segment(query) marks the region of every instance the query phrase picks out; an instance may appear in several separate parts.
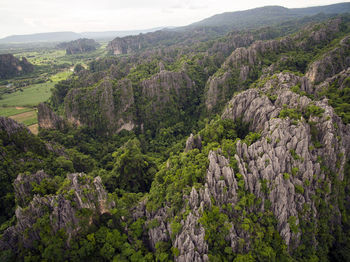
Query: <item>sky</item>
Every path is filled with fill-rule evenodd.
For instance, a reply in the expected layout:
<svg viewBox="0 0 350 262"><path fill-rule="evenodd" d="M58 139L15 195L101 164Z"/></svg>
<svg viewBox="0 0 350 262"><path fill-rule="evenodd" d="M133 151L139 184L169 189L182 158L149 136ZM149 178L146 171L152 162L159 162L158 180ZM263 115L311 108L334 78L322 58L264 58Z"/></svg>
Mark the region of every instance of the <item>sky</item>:
<svg viewBox="0 0 350 262"><path fill-rule="evenodd" d="M0 0L0 38L10 35L27 34L47 32L68 31L80 32L93 31L113 31L146 29L158 27L175 26L183 26L203 19L219 13L244 10L269 5L280 5L289 8L293 8L324 5L347 1L318 0L242 0L173 0L169 1L165 0Z"/></svg>

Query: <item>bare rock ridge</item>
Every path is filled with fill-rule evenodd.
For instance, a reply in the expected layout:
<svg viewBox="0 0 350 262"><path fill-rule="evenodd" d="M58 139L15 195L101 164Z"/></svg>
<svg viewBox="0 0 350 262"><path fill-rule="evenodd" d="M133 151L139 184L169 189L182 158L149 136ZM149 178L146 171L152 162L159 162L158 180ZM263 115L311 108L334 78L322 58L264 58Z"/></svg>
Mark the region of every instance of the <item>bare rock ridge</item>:
<svg viewBox="0 0 350 262"><path fill-rule="evenodd" d="M47 129L57 129L59 130L64 128L66 124L64 120L60 117L56 115L50 107L45 103L40 103L38 106L38 124L40 128Z"/></svg>
<svg viewBox="0 0 350 262"><path fill-rule="evenodd" d="M28 133L28 134L32 134L31 133L27 127L20 123L19 123L12 119L0 116L0 130L3 131L9 136L16 134L18 132L24 131Z"/></svg>
<svg viewBox="0 0 350 262"><path fill-rule="evenodd" d="M32 175L19 175L14 184L16 197L19 205L16 210L17 225L8 228L4 233L0 245L0 249L12 249L16 251L18 245L22 245L26 248L30 248L36 240L40 240L40 231L45 229L34 226L44 219L54 234L63 228L68 237L67 242L74 236L82 230L84 226L83 219L89 225L95 217L109 212L110 209L114 207L114 202L109 200L106 192L102 184L100 177L92 178L80 173L73 174L69 174L63 187L54 195L47 195L43 197L37 195L31 196L32 187L32 183L40 184L42 180L50 178L44 172L40 171ZM83 210L90 210L89 215L83 217L77 214ZM22 233L27 231L26 235Z"/></svg>
<svg viewBox="0 0 350 262"><path fill-rule="evenodd" d="M135 104L135 95L132 83L129 79L124 79L114 82L110 76L105 76L93 87L74 88L69 90L64 101L64 118L57 116L50 108L47 104L40 104L38 108L38 119L40 128L53 129L62 129L68 124L75 126L87 126L99 130L104 133L111 134L117 133L123 130L132 130L136 125L137 116L136 111L138 110L141 125L149 119L154 118L154 114L162 118L161 114L165 108L171 106L175 103L180 113L180 109L191 103L191 99L197 91L195 83L190 78L184 71L176 72L162 70L149 79L143 80L140 84L140 94L138 98L138 104Z"/></svg>
<svg viewBox="0 0 350 262"><path fill-rule="evenodd" d="M288 51L295 50L305 50L313 45L328 43L335 37L340 30L342 20L338 18L330 21L323 27L316 29L311 26L307 28L295 35L284 37L278 40L256 41L252 43L249 47L236 48L223 64L219 72L210 77L206 85L206 89L205 102L207 110L214 111L218 104L222 104L228 101L232 96L234 91L239 91L245 88L245 82L249 79L256 80L256 69L262 69L263 63L263 57L271 53L278 54ZM310 66L310 70L306 75L313 81L320 81L325 79L335 73L339 72L347 67L349 54L346 56L348 48L348 36L341 41L340 47L333 50L331 54L325 56L322 61L316 62ZM274 74L274 63L269 68ZM332 67L330 70L326 68ZM339 59L345 61L338 61ZM325 72L327 70L330 72Z"/></svg>
<svg viewBox="0 0 350 262"><path fill-rule="evenodd" d="M123 54L128 54L132 53L137 52L147 47L156 45L160 41L165 40L169 38L180 34L176 32L166 31L157 31L155 32L145 34L141 34L136 36L118 37L116 38L108 44L107 49L112 53L116 55Z"/></svg>
<svg viewBox="0 0 350 262"><path fill-rule="evenodd" d="M187 139L186 143L185 152L187 152L191 150L196 148L200 150L201 150L202 145L201 140L201 139L200 135L195 136L194 137L192 133L188 139Z"/></svg>
<svg viewBox="0 0 350 262"><path fill-rule="evenodd" d="M308 71L306 75L312 82L318 83L325 80L327 78L332 76L349 67L350 65L350 36L347 36L341 40L338 47L335 48L328 52L319 59L311 64Z"/></svg>
<svg viewBox="0 0 350 262"><path fill-rule="evenodd" d="M82 89L73 89L67 94L65 105L65 114L68 121L78 126L82 125L86 125L90 127L100 127L112 133L124 129L130 130L134 127L133 118L134 97L131 82L122 80L114 87L110 79L104 79L101 83L94 88Z"/></svg>
<svg viewBox="0 0 350 262"><path fill-rule="evenodd" d="M32 193L34 183L35 184L40 185L40 184L44 179L48 178L48 176L43 170L39 171L34 174L26 175L28 174L19 174L13 184L15 191L15 197L17 202L20 207L26 207L32 199L33 198Z"/></svg>
<svg viewBox="0 0 350 262"><path fill-rule="evenodd" d="M170 241L179 252L174 261L208 261L208 244L205 239L205 230L199 221L204 211L214 205L219 206L231 206L233 211L239 203L238 191L243 189L263 201L257 206L249 208L245 212L260 213L271 207L274 216L277 220L277 230L291 251L300 245L303 233L293 227L299 227L302 219L308 221L318 221L320 215L315 197L322 185L327 184L328 190L324 197L334 209L329 223L336 223L340 217L339 208L330 196L337 189L336 185L331 183L330 174L339 174L338 179L342 182L346 160L350 155L350 126L344 124L325 100L313 102L307 97L294 93L290 89L298 83L305 90L314 91L307 78L297 76L291 73L280 73L266 79L261 89L250 89L233 97L222 114L222 118L239 119L248 122L250 131L262 134L258 140L249 145L240 140L236 144L236 152L234 159L238 165L238 174L230 167L230 160L223 156L221 150L211 151L208 156L209 163L204 184L200 189L193 187L189 195L185 195L184 199L188 201L188 209L184 208L180 213L187 212L180 223L182 227L174 238L169 238L172 234L167 207L162 208L153 213L146 212L144 201L138 208L134 218L145 216L148 222L156 219L160 224L149 231L149 243L153 249L158 241ZM231 223L229 233L225 238L234 252L239 252L239 240L244 238L244 249L247 253L253 236L237 224ZM201 147L200 139L191 135L186 142L186 151ZM300 112L297 119L282 114L286 108ZM310 107L317 108L318 113L307 113Z"/></svg>

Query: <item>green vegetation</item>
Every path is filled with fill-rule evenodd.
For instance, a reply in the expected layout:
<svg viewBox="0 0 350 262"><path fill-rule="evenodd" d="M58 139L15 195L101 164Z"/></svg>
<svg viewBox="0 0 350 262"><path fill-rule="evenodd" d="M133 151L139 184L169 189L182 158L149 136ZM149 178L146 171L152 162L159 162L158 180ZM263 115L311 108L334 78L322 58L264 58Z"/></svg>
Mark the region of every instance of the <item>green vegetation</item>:
<svg viewBox="0 0 350 262"><path fill-rule="evenodd" d="M12 116L23 113L28 112L33 110L32 108L12 107L0 107L0 116L2 116L7 117Z"/></svg>
<svg viewBox="0 0 350 262"><path fill-rule="evenodd" d="M343 122L347 124L350 123L350 78L348 78L344 80L342 84L343 88L339 88L339 85L338 80L334 81L329 87L329 88L323 91L318 95L320 96L326 96L329 98L329 102L331 106L335 109L336 113L342 118Z"/></svg>
<svg viewBox="0 0 350 262"><path fill-rule="evenodd" d="M68 125L59 130L41 129L37 137L24 130L13 132L0 131L0 237L6 236L6 229L22 220L14 215L20 200L29 203L34 196L51 198L58 193L61 197L58 206L67 202L75 209L78 205L74 200L77 192L66 177L69 173L86 173L77 183L92 183L98 175L114 205L105 214L97 215L85 207L75 211L79 224L74 234L53 228L54 219L47 208L43 208L32 226L23 233L25 237L33 235L37 238L28 249L22 242L15 249L0 251L0 261L174 261L181 253L173 241L187 229L187 218L193 219L195 235L204 234L210 261L350 261L350 219L348 200L350 193L350 163L345 153L336 153L336 171L331 171L329 160L313 154L329 147L321 145L323 132L318 127L320 122L329 120L316 100L326 96L346 124L350 121L350 79L334 80L318 94L312 95L302 91L300 83L290 89L301 96L306 95L313 101L304 107L284 105L277 117L291 120L292 124L310 126L311 144L307 145L312 157L312 164L319 164L321 175L316 168L314 177L305 179L304 168L304 148L284 149L279 152L287 152L287 170L275 172L275 163L266 148L284 145L279 139L274 141L274 130L252 130L252 125L239 118L223 119L214 115L235 92L248 88L257 88L262 98L276 106L280 98L274 91L278 72L287 71L300 76L306 73L309 65L328 50L338 46L339 40L350 31L349 17L342 22L339 32L327 33L323 42L315 45L310 39L310 34L326 25L309 24L307 29L280 41L290 40L276 49L262 48L254 58L255 62L245 61L238 65L228 58L237 46L250 45L253 40L274 39L294 30L292 26L326 18L322 15L288 24L236 32L217 38L225 29L199 29L190 36L174 31L153 34L137 36L141 38L137 52L113 57L107 56L106 43L91 53L66 56L63 50L50 49L19 50L15 56L25 55L37 67L31 74L0 82L0 115L8 116L28 126L37 123L35 106L45 100L57 114L64 116L68 109L77 110L82 126ZM42 170L49 176L40 182L30 183L28 195L24 200L15 199L13 181L19 174L30 175ZM294 184L296 210L285 210L282 226L280 216L276 216L277 202L281 199L278 182L292 195ZM209 78L219 77L228 76L216 86L218 106L210 113L205 108ZM135 126L134 130L117 132L108 121L108 116L123 124L130 120ZM288 246L279 232L289 224L291 238ZM86 203L94 191L83 187L81 202ZM104 196L97 195L96 209L105 209ZM215 181L206 178L208 171L221 167L223 172L214 173ZM195 138L192 147L185 148L186 140L192 132ZM202 202L211 181L216 183L206 200ZM216 163L209 163L209 154L219 155ZM30 220L29 207L22 206L26 219ZM270 80L272 85L265 95L262 88ZM242 65L250 67L244 81ZM348 162L342 174L341 168L344 159ZM339 131L339 123L333 121L333 128ZM249 175L258 176L255 181L249 180ZM272 169L275 174L274 180L270 180Z"/></svg>
<svg viewBox="0 0 350 262"><path fill-rule="evenodd" d="M29 107L31 106L35 106L39 103L48 100L51 94L50 89L55 85L52 83L45 83L41 84L37 84L31 87L26 88L22 91L18 91L14 93L10 94L6 94L2 96L4 97L0 100L0 105L3 106L25 106Z"/></svg>

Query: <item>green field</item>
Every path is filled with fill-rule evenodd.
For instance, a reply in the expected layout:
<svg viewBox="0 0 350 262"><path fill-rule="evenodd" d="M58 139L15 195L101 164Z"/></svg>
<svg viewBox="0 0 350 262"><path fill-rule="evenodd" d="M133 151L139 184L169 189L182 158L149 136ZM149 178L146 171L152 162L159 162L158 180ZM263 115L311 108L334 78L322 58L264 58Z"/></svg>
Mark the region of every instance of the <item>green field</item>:
<svg viewBox="0 0 350 262"><path fill-rule="evenodd" d="M100 48L93 52L83 54L71 55L67 55L65 50L59 50L52 46L41 46L37 47L31 46L18 48L17 50L2 50L2 53L12 53L17 57L26 57L29 61L38 67L33 73L23 76L7 80L6 83L2 83L1 89L0 110L0 116L9 117L19 122L25 124L33 133L38 134L37 113L35 108L39 103L48 101L51 95L51 90L57 82L67 79L73 72L74 65L80 63L86 67L90 61L106 54L106 49L107 43L101 43ZM10 93L6 93L13 90L7 90L6 84L9 83L17 90ZM43 84L36 80L40 80L47 81Z"/></svg>
<svg viewBox="0 0 350 262"><path fill-rule="evenodd" d="M56 83L63 80L67 79L72 73L72 71L70 70L66 70L68 71L63 71L51 76L50 79L54 82Z"/></svg>
<svg viewBox="0 0 350 262"><path fill-rule="evenodd" d="M23 91L17 91L13 93L9 94L5 94L3 95L1 100L0 101L0 107L5 107L9 106L16 107L14 106L27 107L32 107L36 106L41 102L47 101L49 98L51 94L51 88L54 87L55 82L46 82L48 83L36 84L26 88L23 88Z"/></svg>
<svg viewBox="0 0 350 262"><path fill-rule="evenodd" d="M31 111L19 114L14 115L10 117L18 122L22 123L27 126L29 126L37 123L37 112L34 110Z"/></svg>
<svg viewBox="0 0 350 262"><path fill-rule="evenodd" d="M33 110L32 108L14 107L0 107L0 116L7 117L15 115L22 113L28 112Z"/></svg>
<svg viewBox="0 0 350 262"><path fill-rule="evenodd" d="M35 107L40 103L48 100L51 95L51 88L53 88L56 83L67 78L73 72L69 71L62 71L52 76L48 82L39 84L32 85L28 87L23 88L22 91L17 91L13 93L3 95L0 101L0 107ZM6 116L11 116L7 114Z"/></svg>
<svg viewBox="0 0 350 262"><path fill-rule="evenodd" d="M95 51L82 54L70 55L66 55L66 51L62 49L54 49L56 48L48 49L41 49L29 51L20 51L14 55L17 57L25 56L28 60L28 61L36 65L54 65L71 64L72 66L78 63L85 64L89 61L94 59L100 56L104 56L107 52L106 50L107 42L100 42L100 47Z"/></svg>

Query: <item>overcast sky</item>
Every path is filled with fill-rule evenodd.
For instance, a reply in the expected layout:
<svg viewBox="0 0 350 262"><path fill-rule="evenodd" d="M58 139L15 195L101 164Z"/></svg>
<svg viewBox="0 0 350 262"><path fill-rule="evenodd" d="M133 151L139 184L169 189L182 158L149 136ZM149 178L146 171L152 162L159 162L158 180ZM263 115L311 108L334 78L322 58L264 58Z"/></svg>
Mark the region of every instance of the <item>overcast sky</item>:
<svg viewBox="0 0 350 262"><path fill-rule="evenodd" d="M165 0L0 0L0 38L10 35L62 31L72 31L76 32L91 31L125 30L144 29L166 26L181 26L189 24L219 13L233 11L244 10L267 5L281 5L289 8L325 5L345 1L319 0L236 0L173 0L169 1Z"/></svg>

